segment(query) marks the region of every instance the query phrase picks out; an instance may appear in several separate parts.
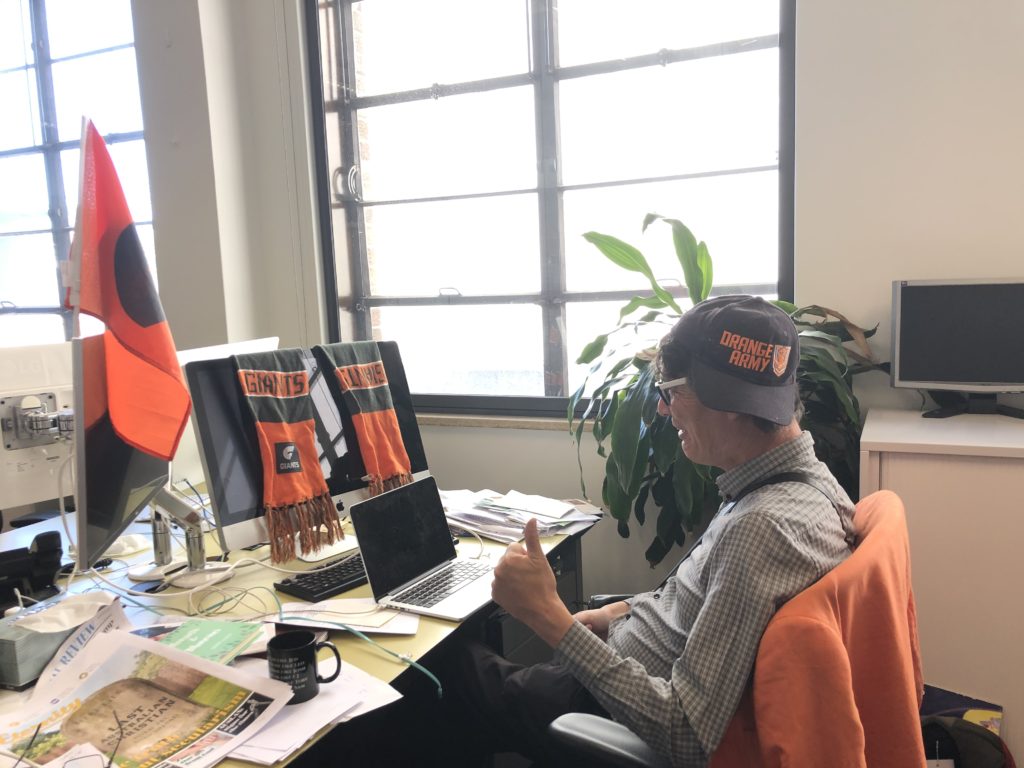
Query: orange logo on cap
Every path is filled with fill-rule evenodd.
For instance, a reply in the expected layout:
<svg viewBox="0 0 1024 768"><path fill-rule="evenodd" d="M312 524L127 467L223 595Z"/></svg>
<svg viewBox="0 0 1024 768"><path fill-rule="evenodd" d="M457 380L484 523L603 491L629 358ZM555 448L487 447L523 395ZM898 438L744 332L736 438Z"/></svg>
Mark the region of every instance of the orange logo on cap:
<svg viewBox="0 0 1024 768"><path fill-rule="evenodd" d="M775 345L773 352L772 368L776 376L782 377L786 371L792 347L788 346Z"/></svg>

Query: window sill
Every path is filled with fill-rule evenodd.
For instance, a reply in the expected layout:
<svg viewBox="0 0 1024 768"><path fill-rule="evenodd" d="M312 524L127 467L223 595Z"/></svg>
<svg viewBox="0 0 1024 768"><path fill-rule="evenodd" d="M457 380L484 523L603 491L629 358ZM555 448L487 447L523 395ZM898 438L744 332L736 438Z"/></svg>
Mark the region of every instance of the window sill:
<svg viewBox="0 0 1024 768"><path fill-rule="evenodd" d="M421 427L426 426L487 428L506 429L523 429L541 431L563 431L568 432L568 422L563 418L483 416L452 414L419 413L416 418Z"/></svg>

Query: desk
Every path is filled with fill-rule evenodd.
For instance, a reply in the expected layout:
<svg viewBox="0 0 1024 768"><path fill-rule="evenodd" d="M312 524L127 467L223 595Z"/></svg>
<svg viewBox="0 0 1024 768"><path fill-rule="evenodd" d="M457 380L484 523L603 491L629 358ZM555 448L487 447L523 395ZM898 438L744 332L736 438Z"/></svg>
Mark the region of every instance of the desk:
<svg viewBox="0 0 1024 768"><path fill-rule="evenodd" d="M412 636L377 635L373 639L390 650L419 661L455 632L468 632L487 640L511 657L524 663L540 660L547 648L511 618L504 615L492 604L460 624L421 616L418 633ZM404 692L426 680L420 672L377 650L363 641L341 630L331 634L344 660ZM580 547L581 533L570 537L560 536L543 539L542 544L556 570L560 594L572 610L581 598ZM235 571L232 579L222 586L238 589L268 588L280 576L270 569L254 566ZM60 520L48 521L0 535L0 544L8 547L26 546L36 533L60 527ZM154 607L183 607L185 600L164 592L159 596L132 598ZM125 605L126 613L139 624L152 622L145 609ZM254 609L236 605L225 615L241 619L253 615ZM495 561L504 550L505 546L487 541L485 551ZM345 593L342 597L370 597L369 587L365 585ZM267 555L265 547L255 552L232 553L232 560ZM474 539L463 539L459 547L474 555L479 545ZM127 559L133 565L147 561L150 553L140 553ZM80 579L71 590L79 591L91 587L89 579ZM108 577L114 582L130 588L131 584L125 575ZM296 561L285 566L297 570L312 566ZM207 547L216 552L215 536L207 535ZM226 760L222 765L242 767L250 764ZM332 729L325 729L316 739L320 738ZM301 760L301 752L291 758Z"/></svg>
<svg viewBox="0 0 1024 768"><path fill-rule="evenodd" d="M861 496L882 488L894 490L905 503L910 537L913 586L917 604L924 682L996 703L1005 707L1002 734L1014 756L1024 755L1024 692L1020 671L1024 666L1024 614L1020 609L1020 588L1024 581L1024 561L1019 553L1024 534L1024 518L1020 511L1024 485L1024 421L997 415L960 415L946 419L923 419L918 412L870 409L861 437Z"/></svg>

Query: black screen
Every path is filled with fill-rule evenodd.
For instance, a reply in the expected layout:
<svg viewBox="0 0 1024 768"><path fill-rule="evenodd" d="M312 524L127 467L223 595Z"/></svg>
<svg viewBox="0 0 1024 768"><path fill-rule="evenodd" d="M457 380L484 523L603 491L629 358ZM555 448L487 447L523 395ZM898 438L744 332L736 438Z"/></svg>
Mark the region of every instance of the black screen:
<svg viewBox="0 0 1024 768"><path fill-rule="evenodd" d="M185 371L193 401L194 418L207 476L207 487L219 526L228 526L262 516L262 468L254 421L242 394L233 360L228 358L192 362L185 365ZM310 395L313 402L315 432L322 471L331 494L336 497L346 492L364 488L365 469L356 444L351 416L333 395L312 354L306 349L303 356L310 375ZM414 472L426 470L427 464L397 344L393 342L378 342L402 436Z"/></svg>
<svg viewBox="0 0 1024 768"><path fill-rule="evenodd" d="M353 505L351 511L351 519L359 543L365 569L375 597L380 598L431 569L455 557L456 553L435 480L428 477Z"/></svg>
<svg viewBox="0 0 1024 768"><path fill-rule="evenodd" d="M1024 283L958 284L899 284L899 317L897 335L898 381L965 385L959 388L969 392L973 386L1005 386L1007 391L1024 390L1024 307Z"/></svg>

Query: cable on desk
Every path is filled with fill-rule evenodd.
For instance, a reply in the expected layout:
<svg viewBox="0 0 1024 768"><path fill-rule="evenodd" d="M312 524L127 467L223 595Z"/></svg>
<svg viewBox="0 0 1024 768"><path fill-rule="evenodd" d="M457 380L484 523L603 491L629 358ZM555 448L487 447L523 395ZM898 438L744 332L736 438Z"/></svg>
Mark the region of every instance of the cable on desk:
<svg viewBox="0 0 1024 768"><path fill-rule="evenodd" d="M439 699L443 697L443 689L439 679L429 670L405 654L400 654L385 647L361 632L343 623L324 620L320 623L338 627L354 635L374 647L399 660L405 664L416 669L428 677L434 684L437 690L437 695ZM278 617L280 621L286 623L289 619L293 621L306 619L307 617L286 615L282 611Z"/></svg>

